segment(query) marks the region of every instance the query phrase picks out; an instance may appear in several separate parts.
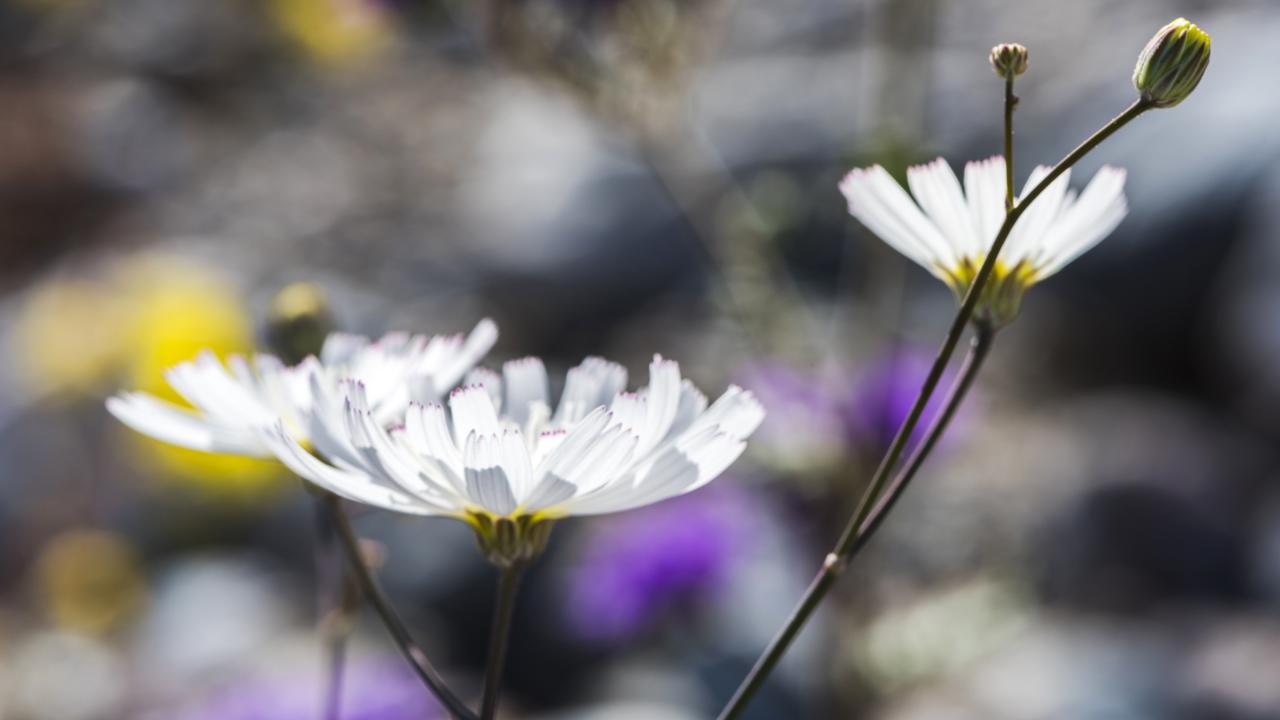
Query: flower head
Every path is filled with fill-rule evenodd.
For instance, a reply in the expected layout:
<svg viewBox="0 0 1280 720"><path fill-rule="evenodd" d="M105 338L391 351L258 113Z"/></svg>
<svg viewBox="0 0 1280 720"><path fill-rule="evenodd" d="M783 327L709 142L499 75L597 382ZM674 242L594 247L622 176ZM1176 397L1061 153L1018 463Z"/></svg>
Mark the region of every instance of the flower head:
<svg viewBox="0 0 1280 720"><path fill-rule="evenodd" d="M881 165L852 170L839 185L852 214L885 242L944 281L962 298L974 279L1004 219L1004 159L999 156L965 165L964 188L944 159L907 169L910 196ZM1070 171L1064 172L1024 211L1013 228L980 301L976 318L999 327L1015 318L1024 292L1031 285L1050 276L1110 234L1128 212L1123 190L1125 171L1107 166L1102 168L1080 193L1068 189ZM1029 193L1051 170L1041 165L1032 172L1022 193Z"/></svg>
<svg viewBox="0 0 1280 720"><path fill-rule="evenodd" d="M342 434L313 437L313 448L329 462L303 448L280 423L270 437L271 450L294 472L347 499L405 513L452 516L467 521L475 529L483 551L497 565L526 561L539 552L553 520L570 515L604 514L646 505L699 488L725 470L743 451L746 439L763 420L763 410L750 393L732 386L712 405L689 381L682 381L677 364L656 356L650 367L650 386L637 392L624 392L627 375L622 366L593 357L569 371L559 405L551 411L546 370L540 360L529 358L505 363L502 374L478 370L442 404L412 404L402 425L387 431L378 419L367 387L357 382L348 383L345 403L319 396L311 405L312 424L345 428Z"/></svg>
<svg viewBox="0 0 1280 720"><path fill-rule="evenodd" d="M1159 30L1141 52L1135 68L1133 82L1142 99L1159 108L1173 107L1186 99L1198 85L1209 63L1211 46L1211 36L1184 18L1179 18Z"/></svg>
<svg viewBox="0 0 1280 720"><path fill-rule="evenodd" d="M187 409L142 392L124 392L106 401L109 411L132 429L172 444L208 452L261 457L271 457L269 438L280 423L294 439L316 443L343 432L341 425L325 425L328 414L315 412L314 404L332 402L345 378L363 379L370 408L383 422L397 421L411 400L434 400L458 382L493 344L498 331L491 321L484 320L467 336L426 337L393 332L374 342L360 336L336 333L327 337L319 358L313 356L290 368L273 355L258 354L251 360L232 354L225 365L214 353L205 350L194 360L178 364L166 371L166 380L195 410Z"/></svg>
<svg viewBox="0 0 1280 720"><path fill-rule="evenodd" d="M1028 51L1026 47L1016 43L1003 43L993 47L989 58L992 66L997 75L1003 79L1008 79L1025 73L1028 66Z"/></svg>

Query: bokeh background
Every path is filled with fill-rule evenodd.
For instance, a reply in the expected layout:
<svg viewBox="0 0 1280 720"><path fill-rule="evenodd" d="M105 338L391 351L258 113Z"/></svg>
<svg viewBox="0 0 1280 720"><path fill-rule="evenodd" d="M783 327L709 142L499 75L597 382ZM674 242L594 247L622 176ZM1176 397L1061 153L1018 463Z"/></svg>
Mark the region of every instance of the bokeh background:
<svg viewBox="0 0 1280 720"><path fill-rule="evenodd" d="M756 390L771 414L746 457L706 490L630 514L561 523L520 599L505 704L508 718L674 720L712 717L802 592L905 410L955 307L948 291L849 220L835 183L853 165L881 162L896 172L942 153L954 166L999 152L1001 86L985 61L991 44L1018 40L1031 48L1031 71L1019 81L1018 175L1055 160L1130 101L1132 61L1156 28L1184 14L1215 36L1214 58L1201 88L1181 107L1147 114L1079 165L1080 179L1105 162L1128 168L1131 214L1113 238L1031 293L947 441L752 708L751 717L904 720L1280 719L1280 266L1279 7L1271 0L1046 1L916 0L7 0L0 4L0 622L0 716L6 720L296 720L318 718L323 674L313 500L276 465L174 450L137 436L106 416L102 399L121 386L163 392L162 369L208 346L224 353L261 347L272 296L289 282L317 282L347 331L459 332L490 315L503 333L490 362L535 353L558 372L591 353L619 359L640 382L651 352L667 354L712 395L732 381ZM463 524L362 512L357 529L381 544L383 582L434 659L465 694L477 692L494 578ZM437 716L368 611L355 624L344 719L395 720Z"/></svg>

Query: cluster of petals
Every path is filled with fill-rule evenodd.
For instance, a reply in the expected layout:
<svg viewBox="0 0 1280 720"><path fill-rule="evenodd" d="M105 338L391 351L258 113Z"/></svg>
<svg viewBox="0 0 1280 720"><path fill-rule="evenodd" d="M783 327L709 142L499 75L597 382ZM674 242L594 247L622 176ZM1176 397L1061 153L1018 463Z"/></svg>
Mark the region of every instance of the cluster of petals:
<svg viewBox="0 0 1280 720"><path fill-rule="evenodd" d="M365 386L353 380L342 405L315 405L313 412L330 414L317 422L329 426L343 424L345 435L315 443L313 453L296 441L281 423L272 437L272 451L293 471L322 487L356 501L408 513L430 515L553 518L614 512L652 503L699 488L725 470L744 450L746 440L763 419L763 409L749 392L732 386L710 406L705 396L681 376L677 363L656 356L650 367L650 385L636 392L626 392L626 368L599 358L590 358L568 371L559 403L551 407L547 372L541 361L530 357L504 364L501 375L484 369L473 372L445 403L411 403L403 423L387 430L378 419Z"/></svg>
<svg viewBox="0 0 1280 720"><path fill-rule="evenodd" d="M128 427L165 442L202 451L258 457L272 456L270 438L280 424L298 441L321 442L344 431L340 425L325 425L326 414L315 412L316 405L332 404L342 391L345 378L362 378L371 411L387 423L399 419L411 401L437 400L469 372L497 340L497 329L492 321L484 320L467 336L423 336L392 332L375 341L356 335L335 332L327 337L319 357L309 357L295 366L287 366L273 355L230 356L225 364L208 350L165 371L166 381L192 408L183 407L144 392L123 392L107 400L107 409Z"/></svg>
<svg viewBox="0 0 1280 720"><path fill-rule="evenodd" d="M981 265L1005 218L1006 177L1004 157L997 156L965 165L963 185L943 158L907 169L910 194L880 165L852 170L839 184L851 214L885 242L953 287L962 290L973 270ZM1062 172L1026 210L1016 222L1000 255L997 274L1017 273L1026 285L1047 278L1109 235L1127 214L1124 170L1104 165L1080 193L1069 189L1070 171ZM1025 197L1052 169L1041 165L1032 172L1022 192Z"/></svg>
<svg viewBox="0 0 1280 720"><path fill-rule="evenodd" d="M426 337L392 333L376 341L345 334L330 335L320 354L289 368L272 355L230 356L225 364L209 351L170 369L165 378L190 409L142 392L124 392L108 400L108 410L132 429L170 443L203 451L276 458L308 481L350 500L406 513L429 515L551 518L625 510L697 489L721 473L743 452L746 439L763 420L763 409L750 393L732 386L713 404L682 376L676 363L656 356L650 367L650 386L628 393L625 367L594 357L569 370L559 402L552 406L547 370L538 358L506 362L500 374L475 366L496 340L496 327L486 319L467 336Z"/></svg>

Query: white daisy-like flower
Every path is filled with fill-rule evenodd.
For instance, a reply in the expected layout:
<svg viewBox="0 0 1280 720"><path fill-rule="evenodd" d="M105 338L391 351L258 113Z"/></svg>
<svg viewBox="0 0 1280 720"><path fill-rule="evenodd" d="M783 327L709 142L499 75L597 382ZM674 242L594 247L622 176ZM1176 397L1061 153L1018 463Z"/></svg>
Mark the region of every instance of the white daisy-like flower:
<svg viewBox="0 0 1280 720"><path fill-rule="evenodd" d="M677 363L655 356L647 389L625 393L627 374L623 366L593 357L569 371L558 406L551 410L546 368L536 357L505 363L501 375L484 369L471 373L465 385L453 391L446 404L411 404L403 425L387 430L378 419L369 386L350 382L344 402L318 396L310 408L320 425L345 427L342 437L313 438L314 453L302 446L283 424L277 425L270 442L273 452L294 472L322 487L354 501L410 514L451 516L471 523L487 556L498 565L530 559L540 551L552 521L568 516L610 513L649 504L700 488L722 472L744 451L746 439L763 420L763 409L750 393L733 385L709 407L705 396L680 375Z"/></svg>
<svg viewBox="0 0 1280 720"><path fill-rule="evenodd" d="M885 242L944 281L962 298L976 275L1005 218L1005 158L999 156L965 165L963 186L943 158L907 169L910 196L881 165L852 170L839 185L848 202L849 212ZM979 316L999 326L1015 317L1022 294L1031 285L1050 276L1108 236L1128 213L1124 190L1125 170L1104 166L1080 193L1068 189L1070 170L1063 173L1022 213L1007 239L979 305ZM1051 172L1049 167L1039 166L1032 172L1023 191L1024 196Z"/></svg>
<svg viewBox="0 0 1280 720"><path fill-rule="evenodd" d="M314 404L329 402L341 393L342 382L351 377L363 381L370 410L382 424L399 423L410 401L438 400L473 368L497 340L497 328L487 319L479 323L469 335L429 337L392 332L375 341L356 335L335 332L327 337L319 358L313 356L290 368L273 355L259 353L250 360L234 354L224 364L209 350L166 371L166 382L193 407L188 409L143 392L123 392L107 400L107 408L115 417L138 432L175 445L210 452L270 458L273 434L282 426L295 441L324 443L343 434L342 423L328 424L329 414L315 412Z"/></svg>

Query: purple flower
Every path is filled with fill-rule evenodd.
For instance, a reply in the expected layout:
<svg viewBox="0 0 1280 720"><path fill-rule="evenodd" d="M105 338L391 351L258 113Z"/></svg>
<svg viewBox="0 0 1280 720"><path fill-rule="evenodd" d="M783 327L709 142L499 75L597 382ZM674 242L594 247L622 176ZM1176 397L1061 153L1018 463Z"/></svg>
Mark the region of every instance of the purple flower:
<svg viewBox="0 0 1280 720"><path fill-rule="evenodd" d="M844 415L849 438L874 453L883 452L889 445L914 403L934 359L930 354L915 348L900 348L874 362L864 370L844 406ZM910 438L913 445L922 438L941 406L955 378L955 372L947 370Z"/></svg>
<svg viewBox="0 0 1280 720"><path fill-rule="evenodd" d="M856 372L832 368L817 371L803 370L779 361L756 362L738 372L738 383L752 391L768 412L753 446L767 464L787 472L821 472L838 467L852 457L877 457L888 447L913 404L932 363L932 356L919 348L895 348ZM913 444L922 438L941 405L956 375L948 370L910 438Z"/></svg>
<svg viewBox="0 0 1280 720"><path fill-rule="evenodd" d="M567 622L578 637L599 643L625 640L655 625L671 609L712 596L724 586L735 561L750 556L753 537L751 530L752 517L760 511L752 497L731 482L721 484L619 516L587 529L583 555L570 574L567 604Z"/></svg>
<svg viewBox="0 0 1280 720"><path fill-rule="evenodd" d="M224 687L179 717L183 720L313 720L320 716L324 679L318 672L288 674L242 681ZM344 683L341 716L344 720L419 720L444 716L436 711L438 706L426 690L403 663L394 658L369 662L354 661L348 664Z"/></svg>

